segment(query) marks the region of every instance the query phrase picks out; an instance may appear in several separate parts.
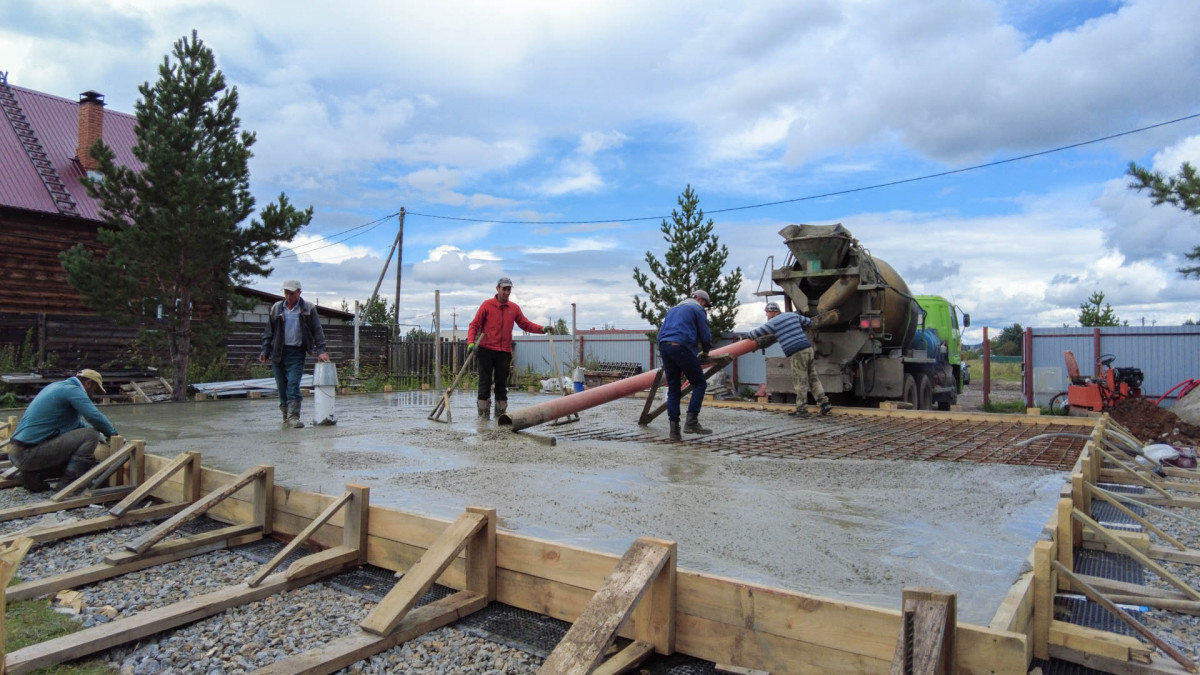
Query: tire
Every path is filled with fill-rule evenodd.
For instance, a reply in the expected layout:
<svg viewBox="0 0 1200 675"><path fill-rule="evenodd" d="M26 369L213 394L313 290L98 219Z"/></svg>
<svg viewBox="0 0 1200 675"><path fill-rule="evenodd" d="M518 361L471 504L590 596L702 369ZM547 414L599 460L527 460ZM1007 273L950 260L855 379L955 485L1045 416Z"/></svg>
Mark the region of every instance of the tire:
<svg viewBox="0 0 1200 675"><path fill-rule="evenodd" d="M933 410L933 386L931 381L927 375L922 374L918 376L916 385L918 393L919 409L924 410Z"/></svg>
<svg viewBox="0 0 1200 675"><path fill-rule="evenodd" d="M1052 415L1058 415L1065 416L1069 414L1068 393L1064 391L1059 393L1052 398L1050 404L1050 411Z"/></svg>
<svg viewBox="0 0 1200 675"><path fill-rule="evenodd" d="M915 380L911 374L905 374L903 380L902 401L911 404L914 410L919 408L919 401L917 385Z"/></svg>
<svg viewBox="0 0 1200 675"><path fill-rule="evenodd" d="M950 411L952 403L947 400L944 400L936 402L937 410L944 412Z"/></svg>

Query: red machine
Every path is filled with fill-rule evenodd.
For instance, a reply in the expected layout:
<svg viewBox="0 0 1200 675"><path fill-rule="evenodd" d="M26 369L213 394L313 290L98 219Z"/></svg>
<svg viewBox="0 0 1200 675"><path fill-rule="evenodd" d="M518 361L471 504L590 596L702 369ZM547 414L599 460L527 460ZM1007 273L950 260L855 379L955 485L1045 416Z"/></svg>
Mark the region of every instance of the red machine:
<svg viewBox="0 0 1200 675"><path fill-rule="evenodd" d="M1063 397L1072 414L1085 414L1089 412L1102 412L1110 410L1124 399L1141 397L1142 371L1137 368L1113 368L1111 365L1116 358L1113 354L1100 355L1099 363L1105 369L1092 378L1082 376L1073 352L1065 351L1064 353L1070 384L1066 392L1055 397L1051 404L1052 410L1061 409Z"/></svg>

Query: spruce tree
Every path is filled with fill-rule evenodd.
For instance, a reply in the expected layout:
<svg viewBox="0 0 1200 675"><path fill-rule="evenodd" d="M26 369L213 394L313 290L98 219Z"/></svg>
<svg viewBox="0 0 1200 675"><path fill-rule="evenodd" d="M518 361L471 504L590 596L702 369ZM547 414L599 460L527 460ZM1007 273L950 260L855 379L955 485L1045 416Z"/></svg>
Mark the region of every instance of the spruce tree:
<svg viewBox="0 0 1200 675"><path fill-rule="evenodd" d="M1110 304L1104 302L1105 294L1100 291L1094 291L1086 302L1080 304L1080 314L1078 318L1080 325L1086 327L1111 326L1119 326L1123 323L1116 315Z"/></svg>
<svg viewBox="0 0 1200 675"><path fill-rule="evenodd" d="M1177 176L1166 176L1160 172L1152 172L1131 162L1127 175L1134 179L1129 188L1139 191L1148 190L1155 206L1168 203L1186 212L1200 216L1200 175L1190 163L1184 161ZM1200 279L1200 264L1176 268L1185 277L1194 275ZM1200 261L1200 246L1195 246L1191 251L1184 254L1189 260Z"/></svg>
<svg viewBox="0 0 1200 675"><path fill-rule="evenodd" d="M637 294L634 298L635 308L642 317L656 327L661 325L667 311L697 290L704 290L710 294L709 322L714 339L733 329L738 304L737 293L742 282L740 266L729 275L721 276L729 255L727 247L720 244L713 230L713 219L704 220L698 197L689 184L677 200L680 209L672 209L672 222L663 220L660 229L669 246L661 262L648 250L645 257L649 275L635 267L634 280L647 296L645 300Z"/></svg>
<svg viewBox="0 0 1200 675"><path fill-rule="evenodd" d="M252 277L269 275L271 268L266 264L279 253L278 242L291 240L311 219L312 209L297 211L283 194L259 213L260 219L246 223L256 204L249 190L248 162L256 135L239 129L237 88L228 88L211 52L194 31L175 43L172 58L164 57L156 84L143 83L136 107L136 142L132 151L142 167L118 166L113 150L100 139L88 152L99 162L100 179L84 179L89 194L100 201L105 225L99 229L99 239L108 252L101 258L79 244L59 255L70 282L82 295L86 304L102 315L165 335L170 360L175 400L185 399L189 363L196 347L216 348L230 325L229 308L238 302L235 288ZM202 311L203 324L193 323Z"/></svg>

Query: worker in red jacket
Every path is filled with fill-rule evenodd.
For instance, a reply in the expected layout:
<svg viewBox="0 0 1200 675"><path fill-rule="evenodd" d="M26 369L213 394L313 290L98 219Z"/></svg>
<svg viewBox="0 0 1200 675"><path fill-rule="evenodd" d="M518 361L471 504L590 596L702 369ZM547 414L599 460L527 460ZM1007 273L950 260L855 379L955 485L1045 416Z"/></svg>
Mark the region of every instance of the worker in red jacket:
<svg viewBox="0 0 1200 675"><path fill-rule="evenodd" d="M475 349L479 376L477 408L479 417L486 420L489 416L491 391L494 383L496 402L496 416L504 414L507 408L507 382L511 365L513 344L512 335L514 323L525 331L549 333L554 329L549 326L540 326L526 319L517 304L509 300L512 288L512 280L503 276L497 283L495 296L483 302L469 326L468 337L468 353Z"/></svg>

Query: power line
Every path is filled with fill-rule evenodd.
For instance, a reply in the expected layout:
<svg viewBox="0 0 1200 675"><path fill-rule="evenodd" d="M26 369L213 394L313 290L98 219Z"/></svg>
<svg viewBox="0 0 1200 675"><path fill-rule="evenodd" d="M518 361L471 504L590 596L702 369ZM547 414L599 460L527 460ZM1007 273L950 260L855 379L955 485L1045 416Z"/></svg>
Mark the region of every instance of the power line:
<svg viewBox="0 0 1200 675"><path fill-rule="evenodd" d="M375 220L326 237L321 237L317 240L292 248L291 252L277 256L272 260L277 260L294 257L299 257L300 253L307 254L336 245L365 234L375 229L381 224L391 218L399 215L399 211L379 218ZM337 241L331 241L331 239L365 227L369 228ZM322 241L331 242L324 245L304 250L299 250Z"/></svg>
<svg viewBox="0 0 1200 675"><path fill-rule="evenodd" d="M921 181L988 168L1077 148L1147 131L1200 117L1200 113L1194 113L1183 117L1102 137L1045 150L957 169L881 183L783 200L707 211L708 214L724 213L813 200L861 192ZM625 223L665 219L669 216L636 217L572 221L529 221L484 219L448 216L407 211L408 215L446 220L501 224L562 225Z"/></svg>

